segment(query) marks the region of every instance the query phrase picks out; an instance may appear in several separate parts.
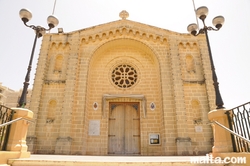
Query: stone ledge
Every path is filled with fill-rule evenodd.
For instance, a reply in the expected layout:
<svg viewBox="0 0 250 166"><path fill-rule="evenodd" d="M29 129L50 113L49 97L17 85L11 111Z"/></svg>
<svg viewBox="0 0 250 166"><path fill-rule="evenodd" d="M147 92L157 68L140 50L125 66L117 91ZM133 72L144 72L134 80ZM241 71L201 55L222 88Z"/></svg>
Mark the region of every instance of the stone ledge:
<svg viewBox="0 0 250 166"><path fill-rule="evenodd" d="M101 166L105 165L110 166L157 166L161 165L168 166L196 166L198 165L190 162L190 157L194 157L192 156L84 156L62 155L31 155L31 157L27 159L13 159L9 160L8 164L15 166L42 166L46 165L61 166ZM202 166L211 166L215 164L213 164L207 163L209 164L202 164ZM224 164L216 164L216 166L224 166Z"/></svg>
<svg viewBox="0 0 250 166"><path fill-rule="evenodd" d="M0 164L7 164L7 161L10 159L15 159L24 158L28 158L30 157L30 153L29 152L25 152L11 151L13 152L7 151L0 151L0 157L1 155L0 160Z"/></svg>

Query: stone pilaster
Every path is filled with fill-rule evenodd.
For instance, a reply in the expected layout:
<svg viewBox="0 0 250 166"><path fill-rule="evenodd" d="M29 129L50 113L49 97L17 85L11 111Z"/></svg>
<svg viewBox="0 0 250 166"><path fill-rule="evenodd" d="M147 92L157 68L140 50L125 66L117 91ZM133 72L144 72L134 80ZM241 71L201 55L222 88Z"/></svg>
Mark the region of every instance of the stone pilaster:
<svg viewBox="0 0 250 166"><path fill-rule="evenodd" d="M172 73L172 79L173 93L175 104L176 119L177 133L177 137L187 137L187 133L186 128L187 130L186 124L187 122L186 117L186 113L185 102L183 84L182 79L180 62L178 48L177 44L178 44L176 40L170 40L170 49L171 47L170 54L171 63Z"/></svg>
<svg viewBox="0 0 250 166"><path fill-rule="evenodd" d="M43 40L41 48L41 50L45 50L47 51L40 52L38 60L34 82L29 109L33 111L34 117L34 119L38 119L38 112L39 112L42 93L43 85L45 74L47 62L47 56L50 46L50 39L51 41L50 35L44 35L42 39ZM36 137L36 131L37 121L33 121L35 122L32 124L30 124L27 136L28 139L27 142L29 149L30 150L32 154L35 150L35 143L37 138Z"/></svg>
<svg viewBox="0 0 250 166"><path fill-rule="evenodd" d="M67 60L68 61L67 65L66 82L63 103L62 107L61 122L59 136L56 143L55 151L56 155L58 151L60 154L62 150L62 152L66 154L70 154L71 149L70 151L71 143L72 139L70 135L71 131L72 117L74 106L75 91L76 87L77 77L78 58L79 50L78 52L79 46L79 42L77 36L75 36L71 38L72 45L70 45L69 56Z"/></svg>

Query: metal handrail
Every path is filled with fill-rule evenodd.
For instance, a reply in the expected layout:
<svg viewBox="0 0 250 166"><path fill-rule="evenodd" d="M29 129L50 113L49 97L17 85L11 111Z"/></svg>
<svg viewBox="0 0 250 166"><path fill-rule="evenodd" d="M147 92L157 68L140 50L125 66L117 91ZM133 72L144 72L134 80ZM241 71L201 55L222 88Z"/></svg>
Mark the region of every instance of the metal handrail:
<svg viewBox="0 0 250 166"><path fill-rule="evenodd" d="M10 125L11 124L20 120L25 120L29 122L34 123L34 122L28 119L21 117L18 118L13 120L0 125L0 128L4 126Z"/></svg>
<svg viewBox="0 0 250 166"><path fill-rule="evenodd" d="M250 102L246 102L248 103L243 104L229 110L233 110L237 108L238 108L247 104L250 104Z"/></svg>
<svg viewBox="0 0 250 166"><path fill-rule="evenodd" d="M228 131L232 134L240 138L249 143L250 143L250 140L249 140L246 138L236 133L225 126L216 121L212 121L212 123L214 123L218 125Z"/></svg>

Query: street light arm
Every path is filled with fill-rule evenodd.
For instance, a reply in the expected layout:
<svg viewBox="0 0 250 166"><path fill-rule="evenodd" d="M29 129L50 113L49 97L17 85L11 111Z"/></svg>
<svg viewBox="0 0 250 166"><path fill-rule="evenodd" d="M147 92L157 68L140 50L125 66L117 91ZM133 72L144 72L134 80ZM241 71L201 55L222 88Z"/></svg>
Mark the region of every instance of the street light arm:
<svg viewBox="0 0 250 166"><path fill-rule="evenodd" d="M25 26L30 28L34 30L36 34L38 34L37 38L38 36L38 38L42 37L45 33L47 31L51 30L53 27L50 26L48 29L44 28L44 27L32 25L28 25L27 22L22 19Z"/></svg>
<svg viewBox="0 0 250 166"><path fill-rule="evenodd" d="M205 29L203 28L201 28L198 32L197 34L197 31L193 31L190 33L194 36L197 36L201 34L204 34L205 33Z"/></svg>
<svg viewBox="0 0 250 166"><path fill-rule="evenodd" d="M210 26L205 28L210 31L218 31L220 29L218 28L214 28Z"/></svg>
<svg viewBox="0 0 250 166"><path fill-rule="evenodd" d="M204 26L204 28L201 28L198 32L198 34L196 30L195 30L190 33L194 36L197 36L201 34L205 34L205 31L219 31L219 28L214 28L210 26L206 27L208 26Z"/></svg>

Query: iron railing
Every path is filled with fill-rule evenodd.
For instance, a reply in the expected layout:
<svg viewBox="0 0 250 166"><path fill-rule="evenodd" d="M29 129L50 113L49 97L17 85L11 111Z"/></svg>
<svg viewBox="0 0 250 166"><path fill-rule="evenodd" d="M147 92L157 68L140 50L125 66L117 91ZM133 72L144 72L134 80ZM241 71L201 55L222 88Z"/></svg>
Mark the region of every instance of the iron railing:
<svg viewBox="0 0 250 166"><path fill-rule="evenodd" d="M18 121L23 120L24 120L28 122L34 123L35 122L28 119L22 117L18 117L20 118L17 118L8 122L4 123L5 124L0 124L0 128L4 126L6 126Z"/></svg>
<svg viewBox="0 0 250 166"><path fill-rule="evenodd" d="M250 143L250 140L249 140L242 136L236 133L228 128L217 121L212 121L212 123L214 123L226 130L237 137L238 137L243 140L244 140L249 143Z"/></svg>
<svg viewBox="0 0 250 166"><path fill-rule="evenodd" d="M6 127L5 125L0 127L0 151L5 151L7 147L7 145L10 129L11 125L7 125ZM15 113L15 111L5 106L1 105L0 106L0 125L3 124L7 123L11 121L14 113Z"/></svg>
<svg viewBox="0 0 250 166"><path fill-rule="evenodd" d="M250 140L250 102L244 104L227 111L226 112L228 118L229 128L236 133L241 136L247 139L248 140ZM250 152L250 143L232 134L231 135L232 143L234 152Z"/></svg>

